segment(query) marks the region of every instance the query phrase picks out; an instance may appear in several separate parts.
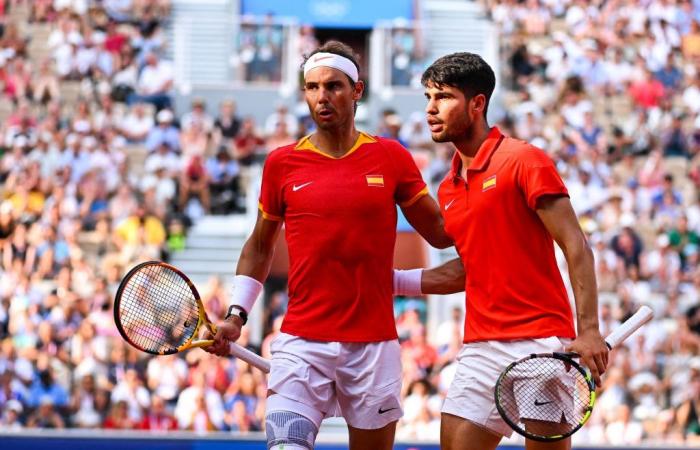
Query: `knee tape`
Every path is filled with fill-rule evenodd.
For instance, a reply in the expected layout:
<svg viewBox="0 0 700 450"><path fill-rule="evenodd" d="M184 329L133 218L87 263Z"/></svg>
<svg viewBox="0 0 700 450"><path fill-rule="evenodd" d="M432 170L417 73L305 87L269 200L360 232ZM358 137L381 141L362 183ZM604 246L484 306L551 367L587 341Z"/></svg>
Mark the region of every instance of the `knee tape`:
<svg viewBox="0 0 700 450"><path fill-rule="evenodd" d="M313 450L315 440L318 430L314 423L304 416L300 414L289 411L273 411L266 414L266 430L268 450L275 450L283 448L291 450L296 449L309 450Z"/></svg>

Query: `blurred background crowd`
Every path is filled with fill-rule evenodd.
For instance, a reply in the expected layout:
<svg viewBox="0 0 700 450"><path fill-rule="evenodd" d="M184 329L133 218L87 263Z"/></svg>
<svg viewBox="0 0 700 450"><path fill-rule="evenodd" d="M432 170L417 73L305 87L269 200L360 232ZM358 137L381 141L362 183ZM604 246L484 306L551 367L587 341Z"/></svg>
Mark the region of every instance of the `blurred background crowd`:
<svg viewBox="0 0 700 450"><path fill-rule="evenodd" d="M121 277L136 261L166 259L185 248L188 229L206 214L242 214L257 178L251 176L269 151L307 134L314 128L303 108L271 105L268 118L259 123L231 98L212 105L197 97L182 111L176 111L173 98L174 72L162 26L171 12L169 0L0 0L0 182L0 429L43 428L98 428L250 432L263 430L266 388L263 374L239 361L217 358L197 350L170 357L148 358L123 342L113 324L112 300ZM592 419L573 439L580 442L621 445L641 443L700 443L700 16L699 0L482 0L482 5L499 30L501 67L499 78L505 113L496 123L504 132L542 147L557 164L595 254L600 296L600 321L605 334L645 303L655 308L656 319L614 353ZM453 362L461 343L463 313L460 307L438 326L428 327L426 298L397 299L395 309L403 356L405 413L396 436L405 439L436 439L439 434L439 410L455 369ZM370 132L399 140L413 153L433 191L448 169L452 148L432 143L422 113L385 109ZM242 24L237 59L247 81L278 81L282 33L267 17ZM421 59L420 36L399 26L394 33L393 84L413 86L426 62ZM266 285L263 342L256 346L245 333L241 341L269 358L269 344L279 331L286 303L285 285ZM201 290L209 317L221 317L228 303L227 286L214 276ZM311 26L300 29L301 54L319 44Z"/></svg>

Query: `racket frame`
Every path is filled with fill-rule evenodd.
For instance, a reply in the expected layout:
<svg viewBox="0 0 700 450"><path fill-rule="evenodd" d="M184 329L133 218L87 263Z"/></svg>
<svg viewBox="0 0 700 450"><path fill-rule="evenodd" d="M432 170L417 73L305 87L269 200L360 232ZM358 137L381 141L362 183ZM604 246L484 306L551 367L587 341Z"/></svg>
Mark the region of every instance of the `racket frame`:
<svg viewBox="0 0 700 450"><path fill-rule="evenodd" d="M574 352L554 352L541 354L532 354L508 365L499 376L494 389L494 399L499 413L504 420L513 430L527 438L538 441L551 442L565 439L580 429L589 419L595 404L596 396L595 385L589 372L573 359L580 356ZM549 436L536 435L523 430L510 419L500 404L500 393L501 381L514 366L520 362L539 357L548 357L558 359L568 363L584 375L590 391L590 397L587 411L575 428L564 434ZM606 337L605 342L609 350L617 346L625 340L638 329L652 319L654 315L653 311L648 305L642 305L633 316L621 324Z"/></svg>
<svg viewBox="0 0 700 450"><path fill-rule="evenodd" d="M595 384L589 371L583 368L578 362L572 359L580 356L572 352L553 352L547 353L531 354L509 364L498 377L494 391L494 398L498 412L504 420L514 431L528 439L543 442L552 442L561 440L570 436L580 429L590 418L596 399L596 393ZM572 369L577 370L583 377L589 390L588 401L584 415L574 427L566 433L548 436L538 434L529 432L511 419L501 404L501 386L502 382L514 367L526 361L543 358L556 359L568 364Z"/></svg>
<svg viewBox="0 0 700 450"><path fill-rule="evenodd" d="M214 340L194 340L198 334L203 323L212 334L216 334L216 326L209 320L205 310L200 296L196 288L190 279L181 271L172 265L159 261L146 261L135 266L126 274L120 283L115 297L114 312L115 323L121 336L130 344L136 348L147 353L155 355L171 355L191 348L208 346L212 344ZM166 350L157 352L143 348L135 343L129 336L124 329L122 325L119 312L119 308L123 291L131 280L140 270L147 266L157 266L166 268L178 274L186 283L190 289L196 301L198 312L198 321L192 333L180 346Z"/></svg>

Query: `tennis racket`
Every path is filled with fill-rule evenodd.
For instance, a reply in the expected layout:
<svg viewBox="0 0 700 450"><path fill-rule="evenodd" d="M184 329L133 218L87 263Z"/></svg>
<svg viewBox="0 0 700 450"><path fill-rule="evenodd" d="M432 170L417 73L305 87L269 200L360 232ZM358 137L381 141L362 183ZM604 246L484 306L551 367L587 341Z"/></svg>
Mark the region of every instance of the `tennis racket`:
<svg viewBox="0 0 700 450"><path fill-rule="evenodd" d="M203 324L212 334L216 334L216 327L208 318L203 306L200 296L194 285L183 272L168 264L157 261L150 261L139 264L130 270L120 283L116 296L114 310L115 323L121 335L129 344L142 351L155 355L167 355L177 353L195 347L205 347L212 344L214 340L198 340L198 334ZM247 362L266 373L270 371L270 362L235 343L230 344L230 354Z"/></svg>
<svg viewBox="0 0 700 450"><path fill-rule="evenodd" d="M498 411L503 419L514 431L527 438L538 441L557 441L572 435L586 423L592 412L596 398L595 385L589 372L575 360L579 355L574 353L554 352L556 353L533 354L510 364L499 376L495 389L495 400ZM607 346L611 349L619 344L653 317L653 311L647 306L642 306L635 314L617 328L605 339Z"/></svg>

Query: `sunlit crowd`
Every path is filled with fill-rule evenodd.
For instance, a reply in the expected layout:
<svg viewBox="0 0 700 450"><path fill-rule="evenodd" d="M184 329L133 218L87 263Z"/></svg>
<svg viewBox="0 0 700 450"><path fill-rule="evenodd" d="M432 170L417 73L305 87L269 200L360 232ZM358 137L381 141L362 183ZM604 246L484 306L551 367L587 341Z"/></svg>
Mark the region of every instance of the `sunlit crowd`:
<svg viewBox="0 0 700 450"><path fill-rule="evenodd" d="M173 62L168 59L164 27L172 7L167 0L100 1L76 0L0 0L0 104L0 150L0 429L45 428L94 428L247 432L264 430L266 376L242 362L193 350L177 356L148 357L123 342L113 323L113 297L122 275L136 263L150 258L167 260L187 247L188 229L206 214L244 214L247 196L259 180L250 176L273 148L293 142L310 131L309 117L281 101L260 124L231 98L212 105L196 96L184 111L175 111ZM502 74L498 76L504 115L494 123L506 133L542 147L556 163L595 255L602 329L605 334L645 303L653 308L657 317L614 352L591 420L574 438L575 444L700 443L700 167L700 2L696 0L481 0L485 12L499 29ZM404 416L396 432L399 439L438 439L441 404L455 371L454 359L461 345L463 313L458 307L438 326L428 327L426 301L441 301L437 298L396 298L395 313L402 348ZM446 174L453 149L431 141L422 112L383 110L372 133L399 140L414 156L427 182L434 187ZM238 44L247 81L278 82L283 31L269 16L243 24ZM251 342L246 331L239 342L267 356L285 313L286 290L267 284L262 343ZM397 28L392 73L394 84L410 85L416 73L415 36ZM210 317L222 317L229 300L227 286L214 276L200 291ZM311 26L300 28L301 53L317 46Z"/></svg>

